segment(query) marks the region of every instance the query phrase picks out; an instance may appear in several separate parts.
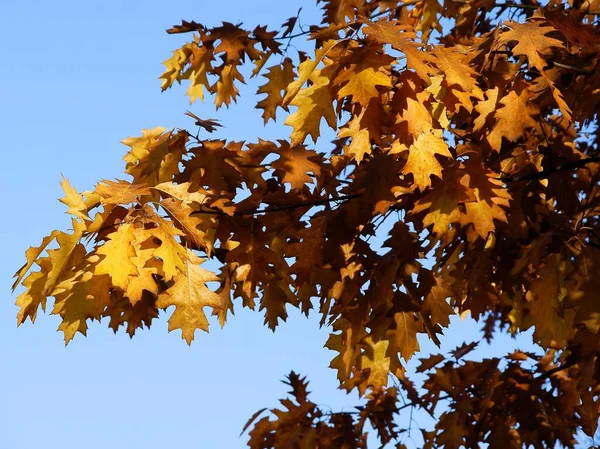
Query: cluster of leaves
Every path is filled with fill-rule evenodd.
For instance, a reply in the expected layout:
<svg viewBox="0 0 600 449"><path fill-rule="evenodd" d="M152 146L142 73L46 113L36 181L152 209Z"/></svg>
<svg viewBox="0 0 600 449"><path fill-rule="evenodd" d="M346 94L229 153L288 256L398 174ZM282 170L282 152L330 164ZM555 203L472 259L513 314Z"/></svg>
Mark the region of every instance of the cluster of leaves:
<svg viewBox="0 0 600 449"><path fill-rule="evenodd" d="M264 417L251 432L250 447L365 447L364 424L368 421L378 430L383 445L398 435L393 423L402 389L413 404L433 413L442 396L449 401L434 430L423 433L427 447L475 447L484 441L492 447L553 447L557 442L572 448L578 429L593 435L599 415L600 375L600 275L598 110L600 105L600 34L594 2L495 3L491 0L418 0L405 3L385 0L322 0L323 22L294 34L297 18L290 18L278 32L257 26L253 31L228 23L212 28L186 21L168 31L194 35L164 63L163 90L187 79L190 101L212 93L217 107L237 101L244 64L253 63L252 78L264 73L257 104L266 123L284 110L286 124L292 128L289 139L249 143L200 138L187 130L146 129L140 137L127 139L126 171L131 181L101 181L93 191L79 193L64 179L64 202L73 218L73 232L55 231L26 252L27 262L15 275L27 290L18 297L18 323L32 319L50 296L66 341L87 330L87 321L107 317L112 330L124 326L130 335L159 316L159 310L175 306L168 323L190 344L196 329L208 330L207 306L223 326L237 299L246 307L264 311L265 324L274 330L292 305L308 315L314 307L332 331L325 346L338 353L331 362L342 387L368 397L367 405L355 417L337 414L325 415L307 399L305 383L296 375L289 376L296 402L287 400L273 422ZM484 337L490 342L498 329L509 328L513 334L535 327L534 338L547 355L515 353L502 360L460 363L438 356L422 362L429 375L421 397L404 372L404 365L419 349L417 334L424 334L436 342L453 313L468 313L484 323ZM289 41L304 36L315 45L314 52L289 56ZM338 134L331 148L312 149L320 140L322 119ZM190 114L201 129L213 133L219 124ZM389 229L381 252L370 238ZM199 266L207 258L220 264L218 273ZM422 265L427 256L434 262L430 269ZM399 387L387 388L391 378Z"/></svg>

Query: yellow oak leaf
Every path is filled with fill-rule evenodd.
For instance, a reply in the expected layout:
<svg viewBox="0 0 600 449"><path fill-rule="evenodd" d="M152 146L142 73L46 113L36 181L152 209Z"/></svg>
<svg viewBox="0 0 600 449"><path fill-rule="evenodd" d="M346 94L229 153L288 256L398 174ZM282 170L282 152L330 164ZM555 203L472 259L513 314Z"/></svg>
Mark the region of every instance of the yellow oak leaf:
<svg viewBox="0 0 600 449"><path fill-rule="evenodd" d="M302 87L313 75L319 64L329 51L337 42L334 40L330 40L325 42L322 47L316 49L314 59L307 59L300 64L298 68L298 78L287 86L286 94L283 100L283 105L289 105L300 91Z"/></svg>
<svg viewBox="0 0 600 449"><path fill-rule="evenodd" d="M118 180L115 182L108 180L104 180L96 186L95 192L100 196L100 200L103 205L110 204L128 204L138 202L139 198L146 195L150 195L153 193L146 184L133 184L122 180Z"/></svg>
<svg viewBox="0 0 600 449"><path fill-rule="evenodd" d="M179 173L179 166L183 156L187 151L186 147L187 137L185 133L169 131L165 133L163 128L155 128L151 130L143 130L143 138L128 138L121 142L131 147L123 159L127 162L125 172L133 177L133 184L144 184L155 185L162 182L171 181L174 175Z"/></svg>
<svg viewBox="0 0 600 449"><path fill-rule="evenodd" d="M361 127L361 122L365 112L368 109L363 109L360 116L356 116L351 119L345 127L339 130L338 135L340 138L349 137L351 138L350 144L344 147L345 153L351 156L359 165L366 155L372 154L372 148L369 131L367 127Z"/></svg>
<svg viewBox="0 0 600 449"><path fill-rule="evenodd" d="M184 46L178 49L174 50L172 56L163 62L166 68L165 72L159 77L162 81L162 85L161 87L163 91L171 87L175 81L180 81L182 72L192 52L192 47L195 45L191 43L186 43Z"/></svg>
<svg viewBox="0 0 600 449"><path fill-rule="evenodd" d="M89 271L84 271L73 278L64 281L56 287L61 292L55 295L55 301L52 313L60 315L62 319L58 329L64 333L65 344L69 344L77 331L86 336L87 326L87 319L100 319L104 309L110 302L109 295L111 284L109 276L98 276Z"/></svg>
<svg viewBox="0 0 600 449"><path fill-rule="evenodd" d="M257 94L266 94L266 98L257 103L256 108L263 109L263 119L266 124L270 119L276 120L276 111L277 107L281 107L287 111L288 107L283 102L283 94L288 86L293 80L295 75L294 66L290 58L285 58L283 62L269 68L268 73L264 76L268 79L267 83L259 87Z"/></svg>
<svg viewBox="0 0 600 449"><path fill-rule="evenodd" d="M135 306L138 302L142 300L143 292L147 291L155 295L158 294L158 285L154 277L157 273L157 269L153 267L146 267L137 265L138 275L129 277L129 282L125 293L131 304ZM137 258L133 258L134 262L135 262ZM143 260L139 262L143 262Z"/></svg>
<svg viewBox="0 0 600 449"><path fill-rule="evenodd" d="M165 193L178 200L187 204L194 202L201 204L203 204L207 201L208 197L207 193L202 189L197 187L193 188L191 182L187 182L176 184L172 182L165 182L152 187L155 189Z"/></svg>
<svg viewBox="0 0 600 449"><path fill-rule="evenodd" d="M164 309L175 305L175 309L168 322L168 330L182 329L182 338L190 345L194 338L195 330L200 329L204 331L208 331L209 324L204 311L205 306L217 311L223 308L223 301L222 297L208 288L205 283L220 280L215 274L198 266L205 261L197 257L192 251L188 249L184 270L177 275L172 286L158 296L157 307Z"/></svg>
<svg viewBox="0 0 600 449"><path fill-rule="evenodd" d="M297 107L297 111L287 117L284 124L293 127L293 131L291 135L292 145L297 145L302 143L309 134L315 143L320 135L320 122L323 117L332 129L336 129L336 117L333 105L333 100L330 89L330 78L320 75L320 71L314 71L311 78L313 84L309 87L302 89L293 99L290 104Z"/></svg>
<svg viewBox="0 0 600 449"><path fill-rule="evenodd" d="M360 358L360 365L362 370L369 370L368 379L365 386L369 386L376 390L387 386L388 382L388 377L390 366L390 358L386 356L389 343L386 339L375 342L371 337L367 337L361 341L363 352Z"/></svg>
<svg viewBox="0 0 600 449"><path fill-rule="evenodd" d="M387 58L378 58L372 57L364 59L362 63L358 64L353 64L336 77L334 84L343 86L338 92L338 99L342 99L345 97L351 97L354 102L366 107L373 98L377 98L380 94L377 86L388 88L392 86L391 80L389 75L381 71L381 67L374 64L382 59L381 64L383 65L390 62Z"/></svg>
<svg viewBox="0 0 600 449"><path fill-rule="evenodd" d="M174 198L167 198L160 202L161 206L165 209L176 225L178 225L184 232L184 236L193 248L204 250L210 256L214 248L216 218L209 214L194 214L195 210L190 207L184 202Z"/></svg>
<svg viewBox="0 0 600 449"><path fill-rule="evenodd" d="M80 242L85 230L85 225L80 220L72 219L73 229L73 233L71 234L60 232L56 238L59 248L48 250L48 257L51 267L48 271L46 281L42 292L42 296L47 296L52 294L56 286L62 279L63 274L72 268L77 262L82 261L85 254L85 248Z"/></svg>
<svg viewBox="0 0 600 449"><path fill-rule="evenodd" d="M78 193L76 189L73 188L67 179L63 177L61 184L66 196L58 200L69 207L67 212L77 218L84 220L91 220L87 212L87 206L82 195Z"/></svg>
<svg viewBox="0 0 600 449"><path fill-rule="evenodd" d="M27 262L17 273L17 278L20 282L34 262L40 267L40 271L30 273L23 281L23 286L27 289L17 297L16 304L20 308L17 318L17 325L22 324L29 317L34 323L39 305L45 310L47 297L55 294L59 283L72 272L72 268L83 261L85 254L85 248L80 242L86 226L78 220L73 219L73 233L69 234L56 231L42 241L42 246L35 248L30 248L27 253ZM48 250L48 257L38 258L45 248L55 237L59 247L55 249Z"/></svg>
<svg viewBox="0 0 600 449"><path fill-rule="evenodd" d="M359 364L358 355L359 350L358 343L365 338L368 338L364 327L354 325L345 318L338 318L333 324L333 331L341 333L330 333L328 339L324 346L330 350L338 352L331 362L330 367L337 370L337 377L341 384L345 382L349 379L352 371L352 367Z"/></svg>
<svg viewBox="0 0 600 449"><path fill-rule="evenodd" d="M51 267L51 264L48 258L41 258L36 263L41 267L41 271L36 271L31 273L23 280L22 285L27 289L17 297L15 304L19 307L19 311L17 315L17 325L20 325L29 317L32 323L36 321L37 311L40 306L45 310L47 296L44 291L47 275Z"/></svg>
<svg viewBox="0 0 600 449"><path fill-rule="evenodd" d="M153 227L146 227L145 229L138 231L137 243L147 242L157 244L152 255L158 258L162 261L162 273L166 280L170 280L177 276L179 272L185 270L186 250L177 240L176 238L184 235L184 233L176 228L170 220L166 220L158 215L146 205L146 216L156 225Z"/></svg>
<svg viewBox="0 0 600 449"><path fill-rule="evenodd" d="M53 230L51 234L43 238L40 246L36 247L30 247L26 252L26 263L15 273L14 277L16 278L12 286L12 290L14 291L23 278L41 254L45 249L61 232L57 230Z"/></svg>
<svg viewBox="0 0 600 449"><path fill-rule="evenodd" d="M141 230L135 229L133 225L129 223L123 223L117 227L117 230L109 234L105 243L96 250L97 255L104 256L95 267L95 275L108 274L111 278L112 284L124 290L128 288L129 276L138 276L138 270L132 259L136 254L136 247L140 247L137 240L138 234Z"/></svg>
<svg viewBox="0 0 600 449"><path fill-rule="evenodd" d="M434 135L432 132L423 132L409 148L409 152L407 161L402 170L403 173L413 175L414 185L422 191L431 185L431 174L441 178L442 176L442 167L435 155L441 155L451 158L452 156L446 143L441 136Z"/></svg>
<svg viewBox="0 0 600 449"><path fill-rule="evenodd" d="M219 79L216 84L216 89L213 86L212 90L216 91L215 102L216 107L219 108L224 104L228 107L232 101L236 101L239 91L234 83L237 80L243 83L244 82L244 78L239 72L236 65L232 64L226 64L223 68L220 74Z"/></svg>
<svg viewBox="0 0 600 449"><path fill-rule="evenodd" d="M186 93L190 99L190 103L194 103L197 99L204 100L204 89L209 90L210 88L210 84L207 75L208 70L212 70L211 62L213 58L213 51L206 48L207 47L194 46L191 61L191 65L189 69L184 72L181 77L183 80L187 78L190 82L190 85Z"/></svg>

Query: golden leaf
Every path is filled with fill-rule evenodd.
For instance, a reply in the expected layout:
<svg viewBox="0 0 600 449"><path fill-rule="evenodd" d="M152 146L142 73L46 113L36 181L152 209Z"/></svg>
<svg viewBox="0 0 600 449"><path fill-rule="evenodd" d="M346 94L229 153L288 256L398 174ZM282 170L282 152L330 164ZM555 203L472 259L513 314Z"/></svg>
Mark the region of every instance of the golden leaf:
<svg viewBox="0 0 600 449"><path fill-rule="evenodd" d="M223 306L222 298L206 286L207 282L220 280L215 274L198 266L205 261L196 256L192 251L188 249L184 270L175 277L173 285L159 296L156 304L160 308L165 309L171 306L175 306L175 310L169 319L168 330L182 329L182 337L190 345L196 329L208 331L209 324L204 311L204 307L210 307L214 310L220 310Z"/></svg>

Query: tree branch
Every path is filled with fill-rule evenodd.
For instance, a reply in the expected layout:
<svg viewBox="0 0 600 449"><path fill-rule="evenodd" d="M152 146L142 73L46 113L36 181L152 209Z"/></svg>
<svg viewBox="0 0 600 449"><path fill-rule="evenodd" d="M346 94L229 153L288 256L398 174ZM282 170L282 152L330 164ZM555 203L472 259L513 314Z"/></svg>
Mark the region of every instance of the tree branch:
<svg viewBox="0 0 600 449"><path fill-rule="evenodd" d="M502 176L495 179L505 182L519 182L537 179L543 179L547 178L553 174L563 171L567 171L573 169L578 169L586 166L587 164L600 162L600 156L594 156L596 157L591 157L574 161L569 161L563 164L553 168L543 170L539 172L529 174L520 176Z"/></svg>
<svg viewBox="0 0 600 449"><path fill-rule="evenodd" d="M238 211L234 212L234 216L254 215L258 214L292 210L304 207L310 207L327 204L332 202L341 201L348 201L363 196L362 192L354 194L346 195L335 198L330 198L303 202L282 206L273 206L262 209L256 209L244 211ZM196 214L229 215L224 212L213 210L192 211L191 215Z"/></svg>
<svg viewBox="0 0 600 449"><path fill-rule="evenodd" d="M522 4L509 1L507 2L497 2L493 4L493 8L511 8L531 10L535 10L544 6L540 4ZM582 10L577 10L584 13L587 15L600 15L600 10L590 10L586 11ZM475 2L468 0L450 0L454 3L467 4L471 4Z"/></svg>

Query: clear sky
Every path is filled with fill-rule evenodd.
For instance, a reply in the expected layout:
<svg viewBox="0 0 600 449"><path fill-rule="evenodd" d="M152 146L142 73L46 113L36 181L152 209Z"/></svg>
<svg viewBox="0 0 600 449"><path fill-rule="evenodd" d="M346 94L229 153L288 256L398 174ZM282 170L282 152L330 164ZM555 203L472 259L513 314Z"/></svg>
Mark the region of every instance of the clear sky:
<svg viewBox="0 0 600 449"><path fill-rule="evenodd" d="M210 100L190 107L182 88L160 93L161 62L189 36L168 36L164 30L184 18L215 26L221 20L244 23L250 27L263 23L278 26L304 5L303 21L317 21L314 1L232 0L224 2L190 1L120 0L54 1L0 0L0 33L2 68L0 75L0 128L4 137L0 148L2 201L0 279L0 449L61 448L161 449L169 447L243 448L248 437L238 435L247 419L259 408L275 406L287 387L279 382L291 369L308 376L314 401L338 411L356 404L356 396L338 391L335 373L327 367L334 354L322 348L328 331L318 329L317 319L307 319L291 309L288 321L273 335L262 323L262 315L238 308L223 331L213 324L210 335L197 332L195 342L188 348L178 331L168 334L164 315L148 330L140 331L132 341L123 331L116 335L105 324L92 323L86 339L80 335L65 349L57 317L41 314L33 327L29 322L17 329L15 297L10 295L11 275L24 263L24 251L54 229L67 229L70 224L63 205L56 200L63 195L59 185L63 173L79 191L91 189L98 180L123 177L125 147L119 143L125 137L140 134L141 128L187 126L193 125L182 113L188 108L201 118L218 117L225 127L219 136L241 141L288 136L290 129L274 126L264 129L259 113L250 101L216 113ZM467 321L451 328L443 350L450 350L463 341L480 340L479 325ZM504 353L516 346L509 337L502 337L491 350L483 345L476 354ZM518 342L521 347L530 347L530 333Z"/></svg>

